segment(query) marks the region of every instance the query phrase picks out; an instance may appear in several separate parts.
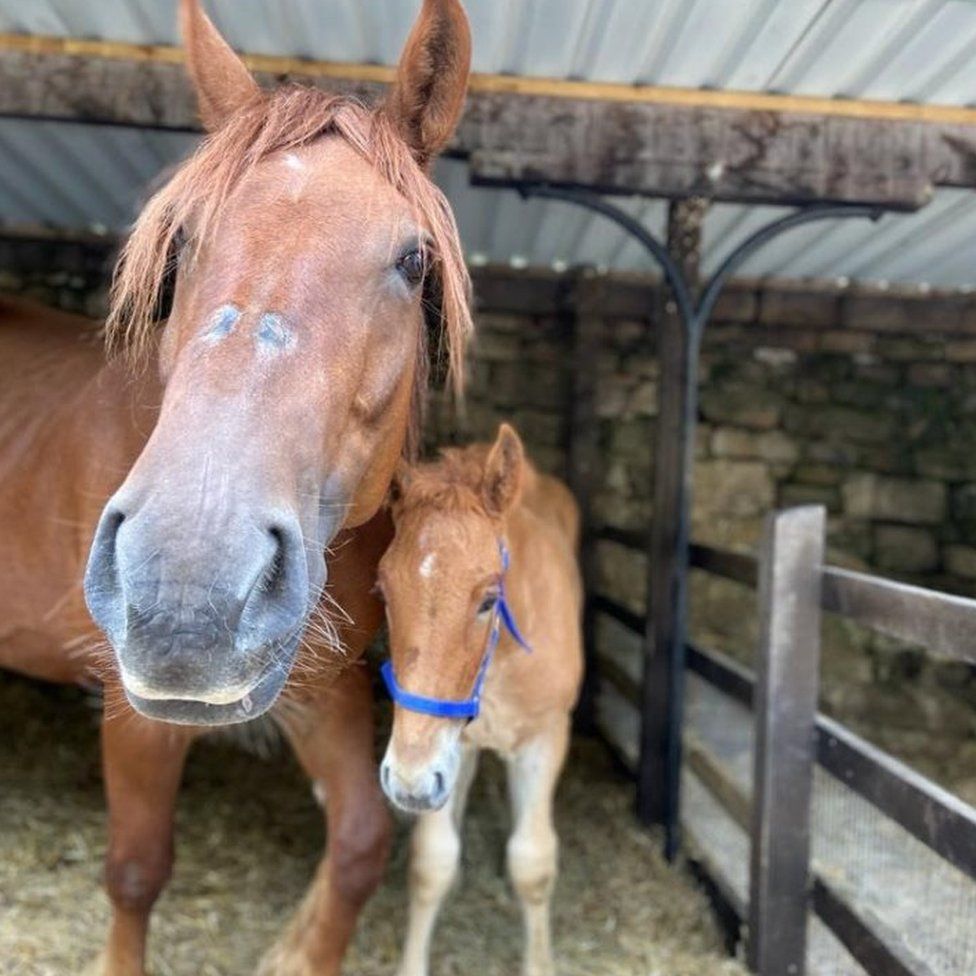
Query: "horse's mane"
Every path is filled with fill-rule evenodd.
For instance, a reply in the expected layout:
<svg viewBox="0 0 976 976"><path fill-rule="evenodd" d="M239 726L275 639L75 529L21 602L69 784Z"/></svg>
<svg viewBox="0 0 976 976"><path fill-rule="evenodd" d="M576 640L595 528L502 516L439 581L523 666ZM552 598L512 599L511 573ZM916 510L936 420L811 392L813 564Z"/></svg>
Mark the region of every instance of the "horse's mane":
<svg viewBox="0 0 976 976"><path fill-rule="evenodd" d="M488 455L491 448L490 444L474 444L461 448L449 448L442 450L439 457L434 461L411 466L398 506L400 513L423 508L435 508L439 511L465 513L485 513L481 490Z"/></svg>
<svg viewBox="0 0 976 976"><path fill-rule="evenodd" d="M120 255L113 282L105 335L111 350L126 350L137 357L151 347L161 294L175 255L178 235L192 217L196 240L208 239L225 200L256 165L274 153L295 149L327 134L341 137L384 176L414 208L431 241L430 272L424 300L436 299L450 383L457 395L463 389L466 342L471 333L470 284L455 220L446 198L419 165L382 107L372 109L349 97L331 95L312 88L290 85L262 94L232 116L226 124L204 140L196 152L147 203ZM424 349L415 402L421 403L427 375Z"/></svg>

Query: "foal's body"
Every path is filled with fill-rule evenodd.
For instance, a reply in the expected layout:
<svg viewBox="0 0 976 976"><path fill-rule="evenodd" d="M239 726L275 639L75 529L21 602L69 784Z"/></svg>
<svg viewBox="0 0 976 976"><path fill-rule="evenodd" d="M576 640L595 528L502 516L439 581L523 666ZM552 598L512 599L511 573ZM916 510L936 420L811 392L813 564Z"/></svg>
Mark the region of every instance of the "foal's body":
<svg viewBox="0 0 976 976"><path fill-rule="evenodd" d="M401 500L393 505L397 537L382 564L381 579L389 607L394 666L401 686L411 692L456 701L471 692L471 668L480 661L490 617L478 612L467 641L452 631L453 607L469 611L466 581L496 576L499 568L499 541L506 547L511 565L504 575L504 596L531 653L503 629L480 696L480 715L468 724L412 713L398 706L383 773L384 788L397 805L416 810L443 799L430 793L430 781L457 779L446 804L420 815L413 835L409 928L400 972L402 976L426 976L433 927L441 904L455 878L460 854L459 830L480 750L492 750L507 762L514 829L508 844L508 867L523 909L526 937L524 972L529 976L552 973L548 907L557 870L557 841L552 822L553 793L567 753L571 717L582 675L581 615L582 589L577 565L578 511L569 491L557 480L537 473L522 457L520 444L511 429L504 426L493 451L483 444L447 454L444 461L401 475ZM427 636L408 618L438 611L442 622ZM471 511L472 499L488 493L487 512ZM444 523L454 517L460 522L455 534ZM475 584L476 599L482 599L484 585ZM497 583L487 583L490 602Z"/></svg>

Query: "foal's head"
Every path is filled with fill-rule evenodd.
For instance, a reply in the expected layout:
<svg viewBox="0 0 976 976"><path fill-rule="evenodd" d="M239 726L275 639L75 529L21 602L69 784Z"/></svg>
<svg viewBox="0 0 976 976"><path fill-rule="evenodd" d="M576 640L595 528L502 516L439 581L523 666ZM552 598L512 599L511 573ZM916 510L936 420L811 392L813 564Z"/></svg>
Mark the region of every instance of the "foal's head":
<svg viewBox="0 0 976 976"><path fill-rule="evenodd" d="M381 562L378 584L386 602L393 669L400 687L414 695L454 702L469 698L487 649L502 577L501 543L504 537L506 516L520 497L524 462L522 444L512 427L503 424L494 445L446 451L439 462L417 467L401 466L394 481L392 509L397 534ZM393 729L380 776L387 796L401 808L414 811L437 808L447 800L458 773L459 739L465 721L434 717L395 706Z"/></svg>
<svg viewBox="0 0 976 976"><path fill-rule="evenodd" d="M180 0L187 61L209 136L196 154L146 206L124 251L114 285L108 336L137 350L156 350L165 392L156 428L123 485L106 507L94 540L85 584L90 610L115 647L124 686L133 705L145 715L185 723L214 724L245 720L268 708L288 677L306 622L326 583L325 549L340 529L366 522L380 507L425 389L424 313L439 308L455 384L460 384L464 340L470 328L463 257L448 204L427 176L429 163L451 137L462 108L471 54L467 22L458 0L426 0L406 47L394 86L384 104L369 110L353 100L295 86L263 93L194 0ZM163 281L175 257L176 277L172 313L157 342L152 322Z"/></svg>

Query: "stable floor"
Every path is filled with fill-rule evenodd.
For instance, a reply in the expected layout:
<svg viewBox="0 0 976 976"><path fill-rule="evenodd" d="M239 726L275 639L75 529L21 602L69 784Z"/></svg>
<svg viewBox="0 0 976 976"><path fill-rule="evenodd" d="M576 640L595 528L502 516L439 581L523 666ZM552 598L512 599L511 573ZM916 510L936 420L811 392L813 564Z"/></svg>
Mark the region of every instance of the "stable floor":
<svg viewBox="0 0 976 976"><path fill-rule="evenodd" d="M45 687L0 674L0 976L75 976L98 950L109 911L99 883L105 839L97 740L97 711L72 690ZM321 851L321 818L307 785L284 748L263 759L221 740L201 743L191 758L179 811L178 860L175 878L156 912L151 969L153 976L248 976L298 900ZM553 912L559 976L744 976L744 970L725 957L705 899L686 875L665 865L657 854L657 838L638 829L631 816L632 791L597 743L577 741L559 795L557 823L562 839L562 869ZM466 827L463 879L444 916L435 943L433 976L509 976L518 971L519 915L503 870L508 811L499 764L485 763L475 788ZM349 976L393 976L404 925L407 823L402 822L388 880L367 911L346 968Z"/></svg>

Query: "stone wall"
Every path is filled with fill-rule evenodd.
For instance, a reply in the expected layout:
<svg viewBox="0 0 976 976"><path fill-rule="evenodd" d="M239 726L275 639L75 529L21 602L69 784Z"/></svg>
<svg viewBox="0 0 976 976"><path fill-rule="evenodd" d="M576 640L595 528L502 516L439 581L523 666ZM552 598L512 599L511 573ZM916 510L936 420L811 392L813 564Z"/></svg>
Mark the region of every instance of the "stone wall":
<svg viewBox="0 0 976 976"><path fill-rule="evenodd" d="M775 507L814 502L829 509L829 561L968 595L976 595L976 304L966 297L739 282L722 298L703 345L693 533L697 540L740 550L754 549L765 513ZM479 332L466 418L457 425L441 404L433 437L488 438L501 418L515 420L541 467L565 476L573 386L574 335L581 329L597 329L600 348L586 364L595 374L599 458L593 508L596 524L646 532L650 519L657 387L656 330L647 310L660 307L654 286L631 279L568 279L484 271L477 278ZM934 665L918 650L867 633L846 622L828 619L825 637L825 707L908 755L892 737L921 734L930 752L976 732L976 685L970 668ZM750 660L756 644L755 595L741 586L694 573L691 626L697 639ZM638 613L644 612L648 573L644 555L611 542L597 544L597 588ZM627 642L620 630L603 621L602 641Z"/></svg>
<svg viewBox="0 0 976 976"><path fill-rule="evenodd" d="M738 283L719 304L703 346L696 472L695 536L702 541L748 550L756 543L763 514L773 507L811 502L824 503L830 514L830 547L833 560L976 596L976 303L970 299L777 285L764 288ZM572 384L573 333L579 318L570 304L575 293L553 277L484 272L477 276L478 329L466 415L458 424L443 402L434 410L433 439L488 436L499 419L514 419L546 469L565 472ZM590 365L597 375L596 412L603 468L597 480L595 511L599 523L627 529L644 530L649 520L658 373L654 322L635 313L657 307L655 289L628 279L597 281L602 289L623 293L586 314L587 327L600 330L599 354Z"/></svg>
<svg viewBox="0 0 976 976"><path fill-rule="evenodd" d="M68 311L96 318L104 317L107 290L115 247L113 242L85 238L81 240L47 239L39 235L32 239L0 239L0 292L13 293Z"/></svg>

